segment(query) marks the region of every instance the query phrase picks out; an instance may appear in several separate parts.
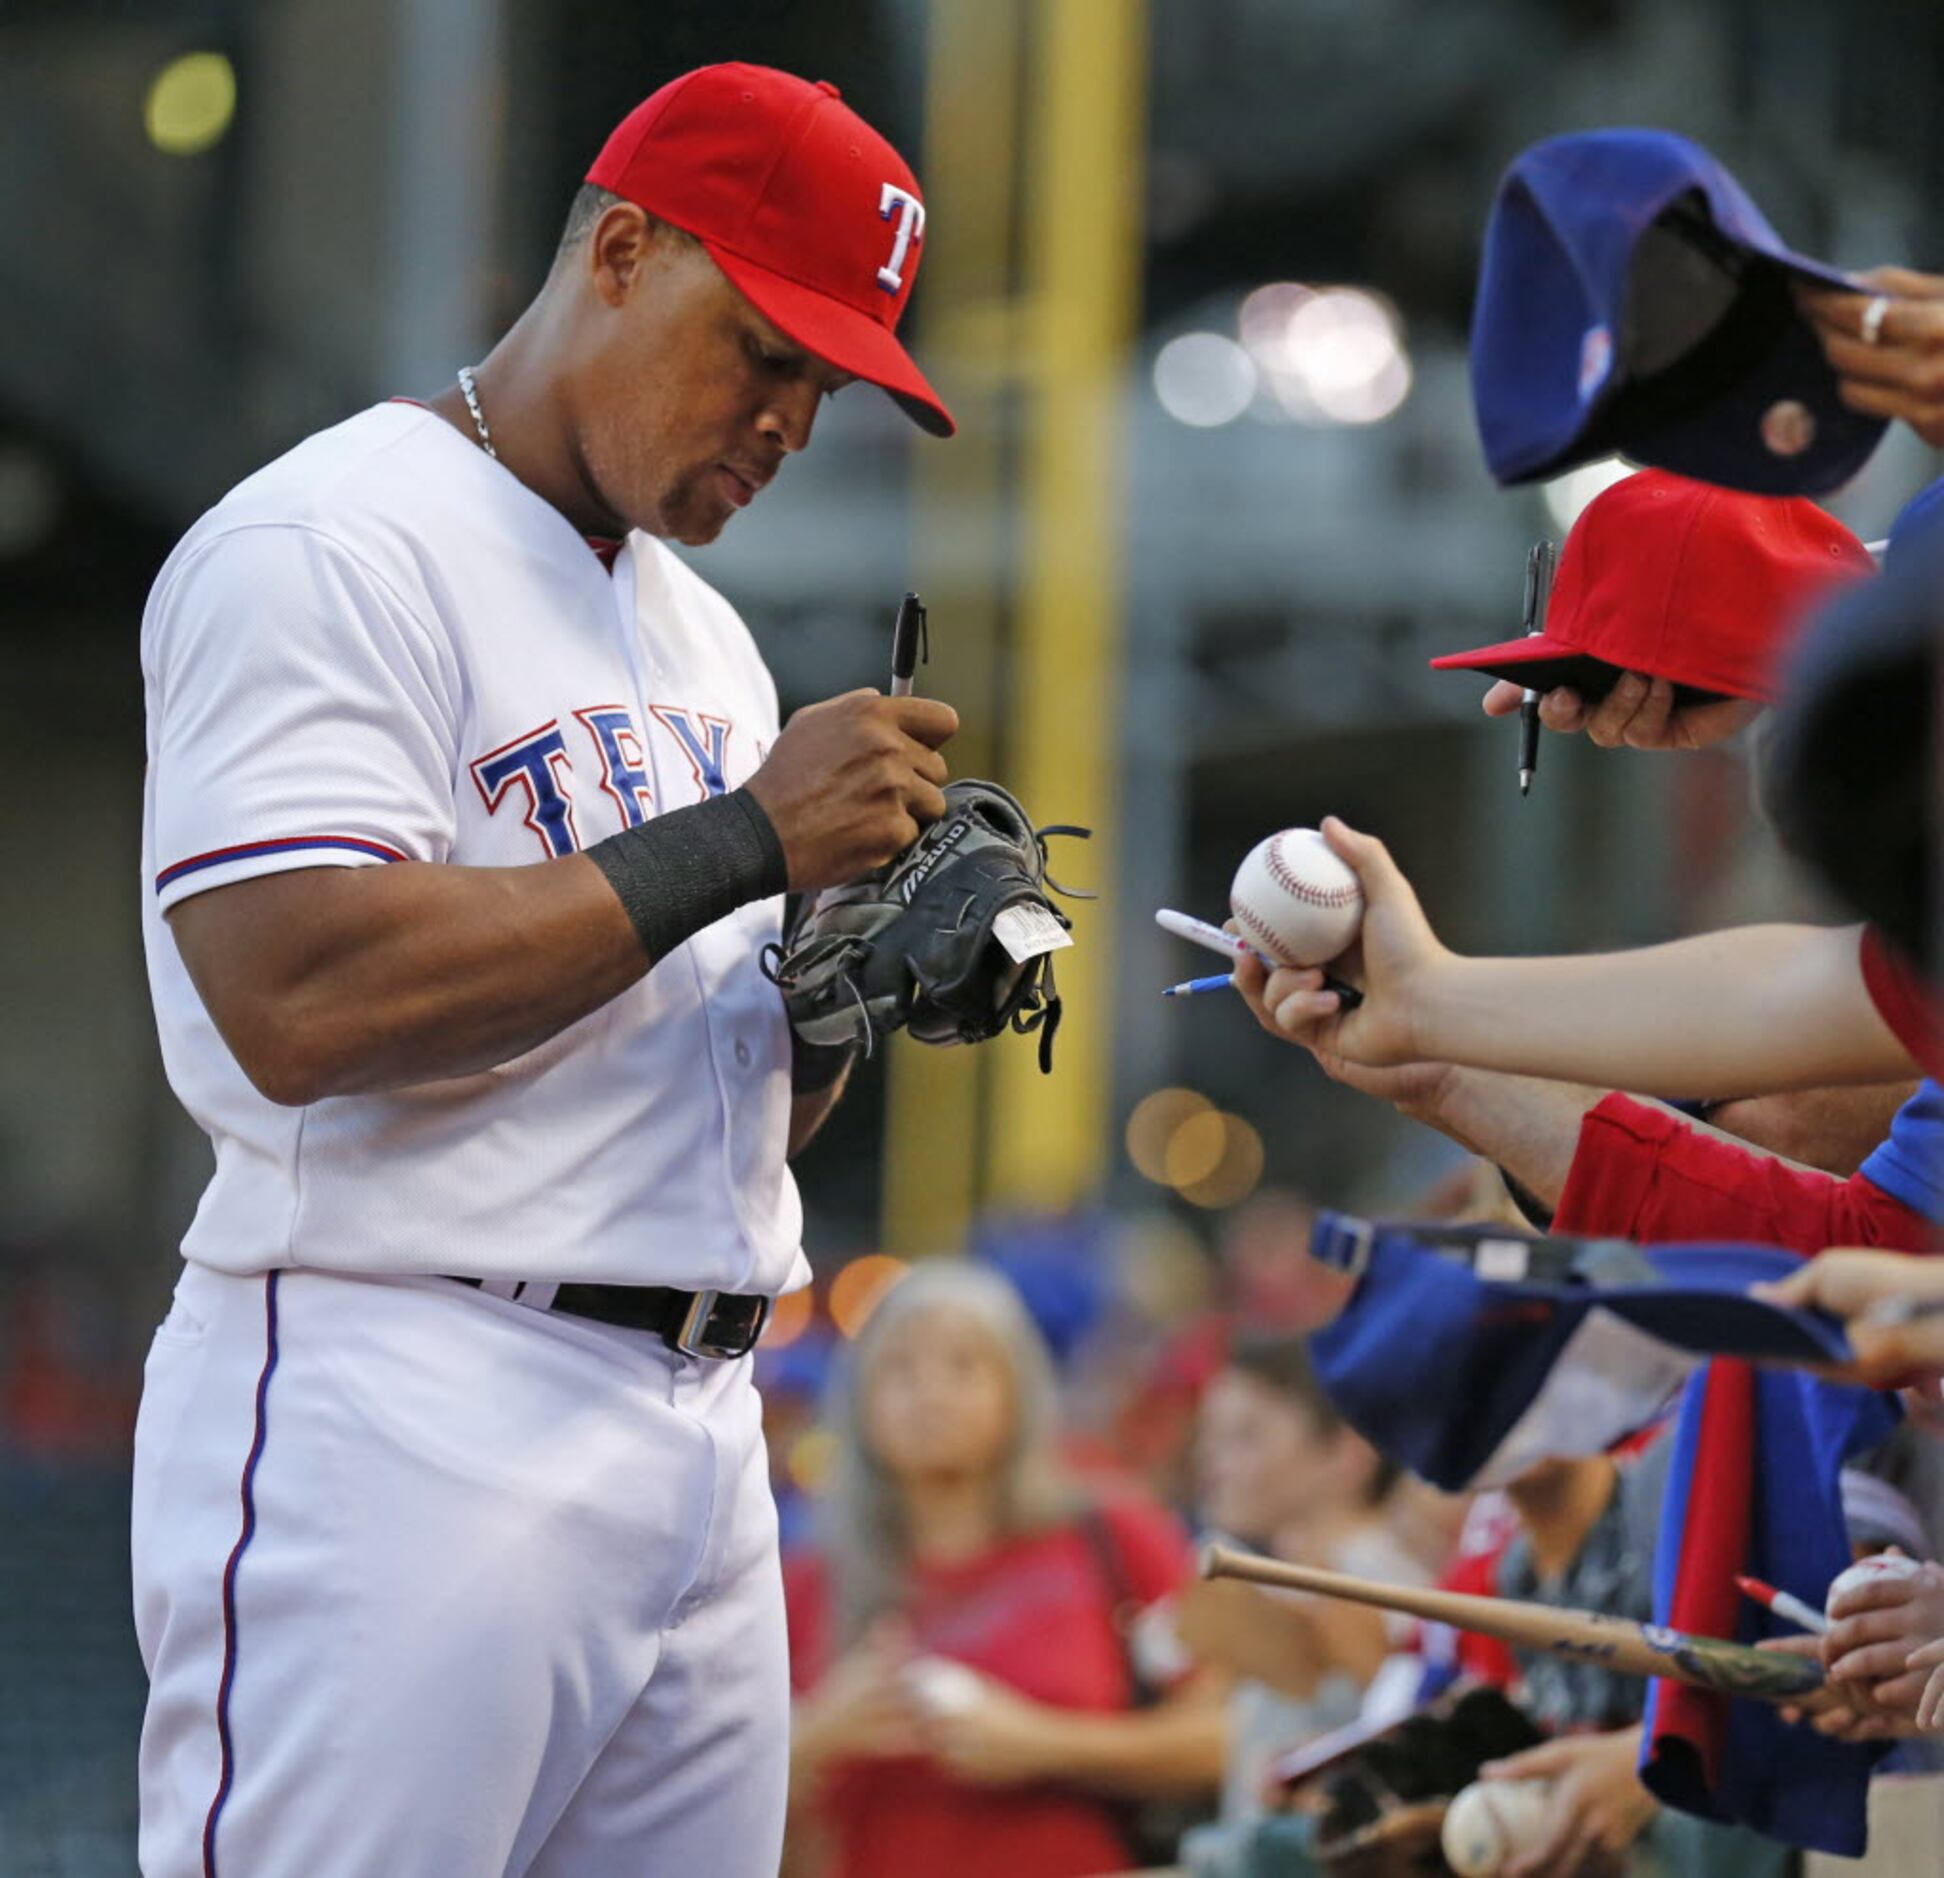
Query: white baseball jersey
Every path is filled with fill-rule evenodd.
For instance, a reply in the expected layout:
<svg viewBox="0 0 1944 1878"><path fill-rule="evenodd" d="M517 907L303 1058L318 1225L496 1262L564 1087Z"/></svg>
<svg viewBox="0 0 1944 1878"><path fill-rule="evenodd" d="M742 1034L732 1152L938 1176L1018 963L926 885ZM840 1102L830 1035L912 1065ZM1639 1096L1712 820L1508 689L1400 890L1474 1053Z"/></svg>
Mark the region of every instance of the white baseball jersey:
<svg viewBox="0 0 1944 1878"><path fill-rule="evenodd" d="M282 1108L255 1091L222 1041L187 976L163 913L188 896L273 870L418 862L503 866L543 862L747 780L778 733L775 687L739 615L665 546L637 532L606 565L562 515L434 413L393 401L309 439L241 484L192 528L159 574L142 626L149 755L143 845L146 950L164 1060L173 1088L213 1142L217 1166L182 1248L192 1261L238 1274L287 1267L778 1292L804 1280L800 1204L787 1162L790 1040L778 993L758 970L759 949L779 936L780 900L750 905L692 937L629 991L534 1050L484 1073Z"/></svg>

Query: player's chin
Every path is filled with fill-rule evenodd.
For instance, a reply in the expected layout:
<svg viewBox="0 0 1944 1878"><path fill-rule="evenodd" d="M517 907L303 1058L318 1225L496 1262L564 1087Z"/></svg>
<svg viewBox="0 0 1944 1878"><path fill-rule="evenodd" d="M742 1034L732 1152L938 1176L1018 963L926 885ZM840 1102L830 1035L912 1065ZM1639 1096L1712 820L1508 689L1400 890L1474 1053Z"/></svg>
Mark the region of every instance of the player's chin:
<svg viewBox="0 0 1944 1878"><path fill-rule="evenodd" d="M657 532L685 546L698 547L709 545L719 538L736 511L733 505L705 497L698 491L672 507L664 527Z"/></svg>

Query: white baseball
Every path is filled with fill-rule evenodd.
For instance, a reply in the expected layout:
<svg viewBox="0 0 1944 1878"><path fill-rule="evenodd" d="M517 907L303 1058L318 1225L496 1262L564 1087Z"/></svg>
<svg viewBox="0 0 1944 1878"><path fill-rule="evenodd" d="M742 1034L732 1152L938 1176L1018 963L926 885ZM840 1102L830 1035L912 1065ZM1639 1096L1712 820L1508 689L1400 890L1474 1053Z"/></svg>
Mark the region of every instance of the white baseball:
<svg viewBox="0 0 1944 1878"><path fill-rule="evenodd" d="M1448 1805L1441 1830L1441 1844L1445 1859L1459 1878L1494 1878L1508 1862L1539 1844L1547 1827L1551 1784L1544 1779L1477 1782L1463 1789Z"/></svg>
<svg viewBox="0 0 1944 1878"><path fill-rule="evenodd" d="M1234 877L1230 897L1231 912L1249 943L1279 964L1313 966L1335 959L1355 941L1363 915L1363 897L1355 872L1330 849L1317 829L1283 829L1256 845L1243 860Z"/></svg>
<svg viewBox="0 0 1944 1878"><path fill-rule="evenodd" d="M983 1692L983 1680L977 1672L952 1660L936 1656L921 1656L904 1665L902 1676L907 1691L915 1705L926 1714L940 1717L963 1712L977 1705Z"/></svg>
<svg viewBox="0 0 1944 1878"><path fill-rule="evenodd" d="M1845 1569L1830 1583L1825 1602L1825 1611L1832 1611L1839 1595L1880 1579L1908 1577L1922 1571L1921 1562L1898 1554L1883 1553L1868 1556Z"/></svg>

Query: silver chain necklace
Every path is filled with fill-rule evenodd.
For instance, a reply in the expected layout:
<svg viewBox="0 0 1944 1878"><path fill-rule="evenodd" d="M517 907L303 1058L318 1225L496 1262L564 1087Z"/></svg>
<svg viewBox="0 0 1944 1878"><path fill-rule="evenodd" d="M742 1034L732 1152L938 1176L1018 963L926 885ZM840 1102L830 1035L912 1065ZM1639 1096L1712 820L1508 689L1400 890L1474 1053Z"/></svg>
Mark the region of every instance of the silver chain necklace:
<svg viewBox="0 0 1944 1878"><path fill-rule="evenodd" d="M497 461L498 457L477 393L474 369L470 366L458 368L457 381L476 428L479 440L489 458Z"/></svg>

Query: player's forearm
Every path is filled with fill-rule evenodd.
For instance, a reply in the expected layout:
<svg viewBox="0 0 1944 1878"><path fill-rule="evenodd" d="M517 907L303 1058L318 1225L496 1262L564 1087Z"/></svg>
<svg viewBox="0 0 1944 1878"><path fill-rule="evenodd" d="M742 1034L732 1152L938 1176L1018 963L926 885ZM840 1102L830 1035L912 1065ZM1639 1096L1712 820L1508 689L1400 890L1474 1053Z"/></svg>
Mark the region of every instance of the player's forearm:
<svg viewBox="0 0 1944 1878"><path fill-rule="evenodd" d="M431 1081L485 1070L533 1048L607 1002L642 976L651 964L625 911L598 867L579 855L528 867L490 869L411 863L361 870L316 869L246 882L182 903L171 915L186 963L225 1041L262 1092L285 1104ZM219 910L199 902L248 894L247 902Z"/></svg>
<svg viewBox="0 0 1944 1878"><path fill-rule="evenodd" d="M1413 1014L1413 1055L1563 1081L1601 1082L1610 1087L1676 1090L1705 1099L1825 1084L1867 1082L1909 1072L1911 1060L1871 1004L1858 961L1858 930L1775 925L1734 929L1622 954L1537 959L1442 958L1429 975Z"/></svg>

